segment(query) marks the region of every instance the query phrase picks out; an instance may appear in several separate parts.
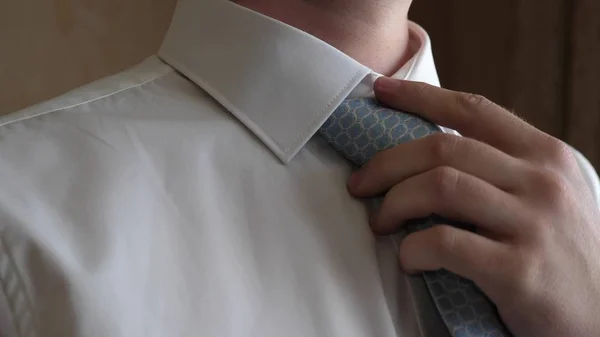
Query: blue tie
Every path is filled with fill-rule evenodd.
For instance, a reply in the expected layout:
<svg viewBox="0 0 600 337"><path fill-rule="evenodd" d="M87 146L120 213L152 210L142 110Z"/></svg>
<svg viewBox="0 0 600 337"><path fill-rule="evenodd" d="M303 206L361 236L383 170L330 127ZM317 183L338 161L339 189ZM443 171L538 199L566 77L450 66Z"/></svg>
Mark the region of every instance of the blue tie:
<svg viewBox="0 0 600 337"><path fill-rule="evenodd" d="M441 131L436 125L413 115L381 106L374 98L355 98L345 100L334 112L321 128L319 132L332 146L354 164L361 166L371 159L377 152ZM435 305L452 336L457 337L502 337L511 335L500 320L495 306L478 288L474 283L445 270L425 272L423 276ZM456 223L433 215L425 219L411 220L407 226L407 232L421 230L439 224L453 224L463 227L472 228L472 226Z"/></svg>

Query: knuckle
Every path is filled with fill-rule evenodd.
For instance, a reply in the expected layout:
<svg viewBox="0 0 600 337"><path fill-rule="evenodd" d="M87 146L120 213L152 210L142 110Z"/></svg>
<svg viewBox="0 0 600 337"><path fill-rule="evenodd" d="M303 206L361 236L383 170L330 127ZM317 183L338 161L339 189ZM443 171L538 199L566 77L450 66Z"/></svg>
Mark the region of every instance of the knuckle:
<svg viewBox="0 0 600 337"><path fill-rule="evenodd" d="M536 243L544 240L545 236L551 228L551 222L546 215L539 214L530 218L532 219L527 222L523 231L527 237L532 242Z"/></svg>
<svg viewBox="0 0 600 337"><path fill-rule="evenodd" d="M510 275L510 272L513 267L514 262L510 254L494 254L489 256L489 260L485 263L491 266L495 266L497 272L502 275Z"/></svg>
<svg viewBox="0 0 600 337"><path fill-rule="evenodd" d="M493 103L485 97L481 95L470 93L459 93L457 97L457 104L464 109L469 110L481 108L485 108Z"/></svg>
<svg viewBox="0 0 600 337"><path fill-rule="evenodd" d="M556 138L550 136L547 142L546 151L546 158L552 165L562 169L572 169L576 164L575 154L571 148L567 144Z"/></svg>
<svg viewBox="0 0 600 337"><path fill-rule="evenodd" d="M416 82L414 87L416 92L417 93L423 97L427 97L427 93L430 87L430 85L424 82Z"/></svg>
<svg viewBox="0 0 600 337"><path fill-rule="evenodd" d="M452 227L442 225L432 228L435 248L439 254L444 255L451 255L455 253L457 239L456 232Z"/></svg>
<svg viewBox="0 0 600 337"><path fill-rule="evenodd" d="M569 185L566 179L553 170L547 169L541 169L543 170L536 171L534 175L534 184L533 188L541 194L543 202L550 204L553 208L562 206L562 204L568 191Z"/></svg>
<svg viewBox="0 0 600 337"><path fill-rule="evenodd" d="M517 292L528 293L540 285L539 280L543 263L543 259L536 249L526 249L522 248L516 256L516 263L512 264L512 271L507 275L511 275L513 279L513 283Z"/></svg>
<svg viewBox="0 0 600 337"><path fill-rule="evenodd" d="M459 173L457 170L447 166L443 166L437 168L432 171L432 179L433 189L434 195L443 201L453 197L452 196L455 194L459 181Z"/></svg>
<svg viewBox="0 0 600 337"><path fill-rule="evenodd" d="M459 137L445 134L441 133L438 133L431 136L431 153L432 159L436 164L441 165L448 164L452 159L456 152L456 149L460 140Z"/></svg>

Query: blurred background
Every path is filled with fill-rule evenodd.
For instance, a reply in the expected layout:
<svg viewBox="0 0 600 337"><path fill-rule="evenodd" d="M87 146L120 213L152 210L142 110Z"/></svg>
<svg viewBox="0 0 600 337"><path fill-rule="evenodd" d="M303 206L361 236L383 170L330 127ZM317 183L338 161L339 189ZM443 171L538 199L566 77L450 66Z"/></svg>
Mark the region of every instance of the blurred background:
<svg viewBox="0 0 600 337"><path fill-rule="evenodd" d="M449 88L482 94L512 110L537 127L568 142L586 155L596 168L600 170L600 0L414 0L411 18L425 27L431 36L438 69L442 84ZM177 0L0 0L0 116L61 94L83 84L130 67L156 52L168 27Z"/></svg>
<svg viewBox="0 0 600 337"><path fill-rule="evenodd" d="M450 0L414 0L411 17L427 29L432 39L435 58L442 85L449 88L482 94L513 111L537 127L564 140L579 150L600 170L600 1L596 0Z"/></svg>

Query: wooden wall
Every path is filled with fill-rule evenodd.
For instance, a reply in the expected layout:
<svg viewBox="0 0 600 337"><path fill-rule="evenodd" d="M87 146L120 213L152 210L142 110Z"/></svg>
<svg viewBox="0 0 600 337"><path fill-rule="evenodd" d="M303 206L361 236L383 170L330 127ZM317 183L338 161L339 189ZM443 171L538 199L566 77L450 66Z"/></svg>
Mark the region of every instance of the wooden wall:
<svg viewBox="0 0 600 337"><path fill-rule="evenodd" d="M169 25L176 0L0 0L0 116L59 95L86 83L130 67L156 52Z"/></svg>
<svg viewBox="0 0 600 337"><path fill-rule="evenodd" d="M513 110L538 127L565 140L579 149L600 169L600 0L414 0L411 17L430 32L442 84L451 88L483 94ZM139 62L156 51L168 26L176 0L0 0L0 116L57 95L98 78L119 71Z"/></svg>
<svg viewBox="0 0 600 337"><path fill-rule="evenodd" d="M596 167L600 169L600 0L552 0L542 1L520 0L487 1L469 0L415 0L410 17L425 27L431 36L440 77L443 85L450 88L482 94L512 110L541 129L565 140L583 152Z"/></svg>

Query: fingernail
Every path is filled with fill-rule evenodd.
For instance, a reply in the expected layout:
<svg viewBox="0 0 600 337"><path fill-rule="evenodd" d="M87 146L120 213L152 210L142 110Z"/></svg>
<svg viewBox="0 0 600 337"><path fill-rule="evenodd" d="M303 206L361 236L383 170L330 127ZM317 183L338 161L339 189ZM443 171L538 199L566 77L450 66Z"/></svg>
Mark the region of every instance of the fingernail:
<svg viewBox="0 0 600 337"><path fill-rule="evenodd" d="M352 191L356 191L362 182L364 177L364 172L361 170L354 172L351 176L348 181L348 188Z"/></svg>
<svg viewBox="0 0 600 337"><path fill-rule="evenodd" d="M380 77L375 83L375 88L377 91L384 92L392 92L399 85L399 81L397 80L392 79L388 77Z"/></svg>

